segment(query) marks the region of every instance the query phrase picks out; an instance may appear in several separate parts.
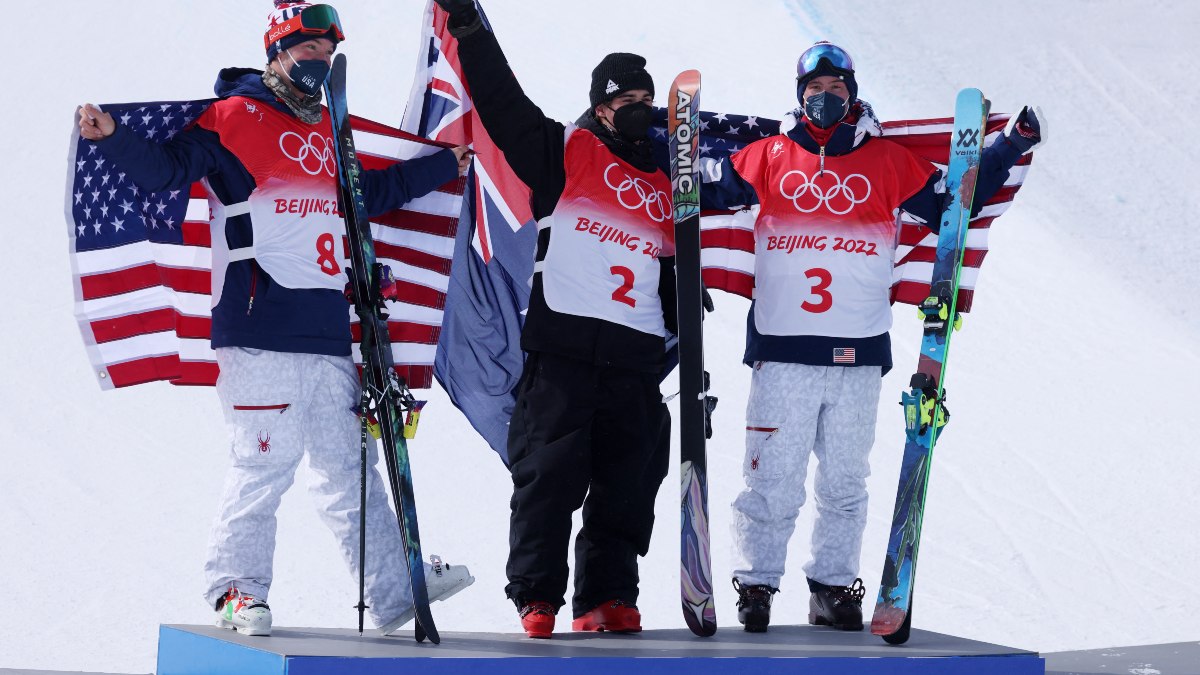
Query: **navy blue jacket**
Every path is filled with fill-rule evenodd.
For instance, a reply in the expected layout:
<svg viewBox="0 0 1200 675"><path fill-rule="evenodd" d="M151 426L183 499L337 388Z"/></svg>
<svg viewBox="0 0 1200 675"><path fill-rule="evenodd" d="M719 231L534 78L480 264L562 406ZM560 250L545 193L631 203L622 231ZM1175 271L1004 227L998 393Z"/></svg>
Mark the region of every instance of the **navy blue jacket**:
<svg viewBox="0 0 1200 675"><path fill-rule="evenodd" d="M856 366L882 366L884 374L892 367L890 339L888 333L862 338L848 338L810 335L788 336L764 335L755 328L753 302L747 317L746 347L743 360L748 366L758 361L782 362L824 366L833 366L833 348L855 348ZM760 202L753 188L737 174L727 160L722 160L719 170L705 170L706 182L701 192L704 208L721 209L752 206ZM983 152L977 185L973 215L1004 185L1011 168L1021 156L1021 151L1012 145L1006 136L1001 136ZM937 231L940 224L940 216L950 197L940 185L941 173L936 171L924 187L900 206L903 211L923 220L930 229ZM836 128L825 147L825 155L832 156L849 154L871 140L870 136L856 138L856 126L844 122ZM818 155L820 148L802 121L785 134L808 152Z"/></svg>
<svg viewBox="0 0 1200 675"><path fill-rule="evenodd" d="M253 259L230 263L226 271L220 303L212 310L212 347L247 347L283 352L345 356L352 353L348 302L340 291L325 289L291 289L278 285ZM230 204L246 201L257 185L240 160L223 146L218 133L194 126L162 145L145 140L118 123L115 133L98 143L102 153L125 170L139 187L151 191L186 188L205 176L221 203ZM457 161L452 151L447 150L381 170L365 171L361 174L369 216L388 212L458 177ZM290 110L262 83L260 70L232 68L220 71L214 91L220 97L244 96L258 100L294 117ZM230 249L252 245L253 233L248 215L228 219L224 233Z"/></svg>

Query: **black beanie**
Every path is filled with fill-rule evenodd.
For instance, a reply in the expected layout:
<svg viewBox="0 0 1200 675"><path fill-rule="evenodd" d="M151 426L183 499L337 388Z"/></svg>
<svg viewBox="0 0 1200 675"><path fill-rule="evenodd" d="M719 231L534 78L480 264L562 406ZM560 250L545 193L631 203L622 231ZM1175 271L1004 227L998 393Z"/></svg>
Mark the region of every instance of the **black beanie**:
<svg viewBox="0 0 1200 675"><path fill-rule="evenodd" d="M599 104L610 100L627 91L643 89L654 95L654 85L650 74L645 70L646 60L638 55L626 53L613 53L606 56L593 70L590 91L590 102L593 109Z"/></svg>

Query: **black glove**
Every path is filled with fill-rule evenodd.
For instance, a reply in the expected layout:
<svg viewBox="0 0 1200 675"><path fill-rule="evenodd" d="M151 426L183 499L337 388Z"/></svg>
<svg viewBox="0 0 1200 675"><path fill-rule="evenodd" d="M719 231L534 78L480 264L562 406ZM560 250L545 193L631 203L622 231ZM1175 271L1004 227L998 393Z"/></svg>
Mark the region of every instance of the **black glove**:
<svg viewBox="0 0 1200 675"><path fill-rule="evenodd" d="M1006 128L1006 134L1010 143L1024 154L1029 152L1044 142L1043 126L1044 116L1040 108L1025 106L1019 113L1010 120Z"/></svg>
<svg viewBox="0 0 1200 675"><path fill-rule="evenodd" d="M706 286L702 284L701 286L702 294L702 304L705 311L709 313L713 312L715 308L712 298Z"/></svg>
<svg viewBox="0 0 1200 675"><path fill-rule="evenodd" d="M451 19L450 24L452 35L458 30L469 28L473 31L479 27L475 25L480 19L474 0L435 0L440 7L449 14Z"/></svg>
<svg viewBox="0 0 1200 675"><path fill-rule="evenodd" d="M442 9L452 16L475 8L474 0L435 0Z"/></svg>

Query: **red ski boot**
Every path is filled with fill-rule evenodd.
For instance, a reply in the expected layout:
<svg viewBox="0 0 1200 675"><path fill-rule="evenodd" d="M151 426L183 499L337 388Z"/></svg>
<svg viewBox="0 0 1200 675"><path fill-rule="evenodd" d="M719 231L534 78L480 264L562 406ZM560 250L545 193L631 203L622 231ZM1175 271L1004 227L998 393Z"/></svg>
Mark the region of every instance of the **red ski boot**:
<svg viewBox="0 0 1200 675"><path fill-rule="evenodd" d="M531 601L523 605L519 611L522 625L529 638L548 639L552 637L556 610L552 604L542 601Z"/></svg>
<svg viewBox="0 0 1200 675"><path fill-rule="evenodd" d="M636 633L642 630L640 613L636 606L622 600L616 599L602 603L587 613L572 622L572 631L605 631L623 633Z"/></svg>

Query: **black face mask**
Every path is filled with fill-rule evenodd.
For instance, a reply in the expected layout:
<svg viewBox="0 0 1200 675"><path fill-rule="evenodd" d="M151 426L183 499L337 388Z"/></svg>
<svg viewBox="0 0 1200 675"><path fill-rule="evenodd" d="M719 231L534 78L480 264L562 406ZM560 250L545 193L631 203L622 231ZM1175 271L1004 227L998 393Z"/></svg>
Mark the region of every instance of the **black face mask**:
<svg viewBox="0 0 1200 675"><path fill-rule="evenodd" d="M653 110L649 104L639 102L627 104L615 110L610 107L614 111L612 124L620 136L629 141L637 141L646 139L653 117Z"/></svg>
<svg viewBox="0 0 1200 675"><path fill-rule="evenodd" d="M826 129L832 127L845 118L849 111L848 100L828 92L824 92L805 98L803 102L805 115L817 128Z"/></svg>
<svg viewBox="0 0 1200 675"><path fill-rule="evenodd" d="M308 96L313 96L320 92L322 86L330 71L330 64L321 59L305 60L295 60L288 51L288 57L294 62L287 73L290 81L299 91Z"/></svg>

